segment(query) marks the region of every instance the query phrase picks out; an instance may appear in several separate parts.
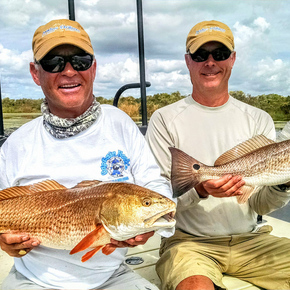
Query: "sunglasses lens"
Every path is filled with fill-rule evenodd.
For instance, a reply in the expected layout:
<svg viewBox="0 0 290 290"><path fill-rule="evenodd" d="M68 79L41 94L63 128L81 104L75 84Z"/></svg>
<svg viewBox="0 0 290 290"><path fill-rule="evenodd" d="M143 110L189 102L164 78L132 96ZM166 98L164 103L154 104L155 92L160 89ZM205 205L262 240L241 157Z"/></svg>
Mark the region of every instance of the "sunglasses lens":
<svg viewBox="0 0 290 290"><path fill-rule="evenodd" d="M202 62L208 59L208 57L210 53L207 51L203 49L198 49L195 53L191 54L190 54L193 61L198 62Z"/></svg>
<svg viewBox="0 0 290 290"><path fill-rule="evenodd" d="M44 70L51 73L57 73L63 71L65 67L67 62L71 62L70 63L75 71L84 71L90 68L93 62L93 56L89 54L81 54L83 55L63 56L49 56L49 55L45 57L41 60L39 62Z"/></svg>
<svg viewBox="0 0 290 290"><path fill-rule="evenodd" d="M63 57L59 56L48 56L39 61L39 62L44 70L48 72L55 73L60 72L64 69L65 65L65 61Z"/></svg>
<svg viewBox="0 0 290 290"><path fill-rule="evenodd" d="M222 61L228 59L231 54L231 52L228 48L224 47L220 48L218 48L210 52L206 50L202 49L198 49L195 53L191 54L190 54L193 61L198 62L203 62L207 60L210 54L212 55L214 60L217 61Z"/></svg>
<svg viewBox="0 0 290 290"><path fill-rule="evenodd" d="M222 61L228 59L231 54L231 51L229 49L225 48L219 48L212 51L212 55L214 59L214 60L218 61Z"/></svg>
<svg viewBox="0 0 290 290"><path fill-rule="evenodd" d="M93 62L93 58L92 55L88 54L84 54L86 55L76 55L71 58L71 63L74 69L74 70L79 71L84 71L90 68Z"/></svg>

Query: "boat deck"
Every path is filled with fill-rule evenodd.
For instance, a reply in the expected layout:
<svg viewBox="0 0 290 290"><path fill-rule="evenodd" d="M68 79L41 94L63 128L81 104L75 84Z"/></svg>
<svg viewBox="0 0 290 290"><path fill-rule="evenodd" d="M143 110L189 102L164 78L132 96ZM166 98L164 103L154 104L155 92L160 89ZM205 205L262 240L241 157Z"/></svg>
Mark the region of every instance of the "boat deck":
<svg viewBox="0 0 290 290"><path fill-rule="evenodd" d="M142 276L156 285L160 288L160 281L155 271L155 264L159 258L159 254L160 236L156 234L152 237L151 237L145 245L136 247L134 248L130 248L127 256L127 260L129 264L129 266ZM268 221L268 224L272 225L274 229L272 233L277 236L290 238L289 224L288 222L281 220L268 216L264 216L264 220ZM223 281L226 286L229 290L239 290L246 289L248 290L261 289L249 283L230 276L224 276ZM13 263L13 259L4 252L0 250L0 289L3 280L8 273ZM139 263L141 264L134 265L134 263Z"/></svg>

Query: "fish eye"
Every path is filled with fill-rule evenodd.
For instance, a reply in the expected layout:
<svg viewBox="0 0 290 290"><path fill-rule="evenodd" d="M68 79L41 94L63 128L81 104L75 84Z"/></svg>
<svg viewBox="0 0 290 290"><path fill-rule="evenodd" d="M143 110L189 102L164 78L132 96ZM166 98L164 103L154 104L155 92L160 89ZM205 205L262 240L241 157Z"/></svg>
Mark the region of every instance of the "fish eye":
<svg viewBox="0 0 290 290"><path fill-rule="evenodd" d="M151 205L152 201L151 203L151 199L147 198L145 198L144 200L143 198L142 205L147 207Z"/></svg>
<svg viewBox="0 0 290 290"><path fill-rule="evenodd" d="M199 170L200 169L200 165L196 164L194 164L193 167L195 170Z"/></svg>

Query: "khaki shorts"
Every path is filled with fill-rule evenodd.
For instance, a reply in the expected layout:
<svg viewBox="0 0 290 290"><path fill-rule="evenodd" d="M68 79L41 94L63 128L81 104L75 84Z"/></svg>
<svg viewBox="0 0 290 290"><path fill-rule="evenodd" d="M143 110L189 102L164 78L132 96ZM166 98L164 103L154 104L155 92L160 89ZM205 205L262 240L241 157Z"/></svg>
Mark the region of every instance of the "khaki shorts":
<svg viewBox="0 0 290 290"><path fill-rule="evenodd" d="M273 236L269 234L272 230L272 226L263 226L258 232L239 235L216 237L198 237L181 232L177 230L174 236L167 239L163 238L161 244L160 253L161 257L157 263L156 268L158 274L162 282L162 289L175 289L180 282L188 277L196 275L202 275L211 279L216 286L222 289L227 289L222 282L223 273L245 280L257 286L267 289L290 289L290 239Z"/></svg>

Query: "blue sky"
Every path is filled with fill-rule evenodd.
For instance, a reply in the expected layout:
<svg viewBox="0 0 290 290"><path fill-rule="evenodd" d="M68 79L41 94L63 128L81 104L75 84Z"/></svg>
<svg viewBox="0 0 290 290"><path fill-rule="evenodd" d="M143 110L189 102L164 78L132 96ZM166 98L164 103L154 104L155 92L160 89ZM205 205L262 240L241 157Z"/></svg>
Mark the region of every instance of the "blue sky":
<svg viewBox="0 0 290 290"><path fill-rule="evenodd" d="M143 0L143 4L146 80L151 82L151 87L147 89L147 95L158 93L179 91L185 95L191 94L191 85L187 69L184 60L186 37L192 26L201 21L214 19L226 23L233 31L235 38L237 57L230 81L229 90L240 90L252 95L276 93L285 96L290 95L290 23L289 19L290 1L285 0L149 0ZM139 72L137 30L136 0L75 0L76 20L80 22L90 35L98 64L97 75L94 85L94 95L112 99L117 91L124 84L135 82L139 82ZM0 0L1 13L0 18L0 73L2 93L2 98L7 97L15 99L24 98L43 98L40 88L33 83L29 72L29 63L32 59L31 44L33 34L37 27L53 19L62 18L68 18L68 5L67 0ZM127 90L124 95L140 96L139 89Z"/></svg>

